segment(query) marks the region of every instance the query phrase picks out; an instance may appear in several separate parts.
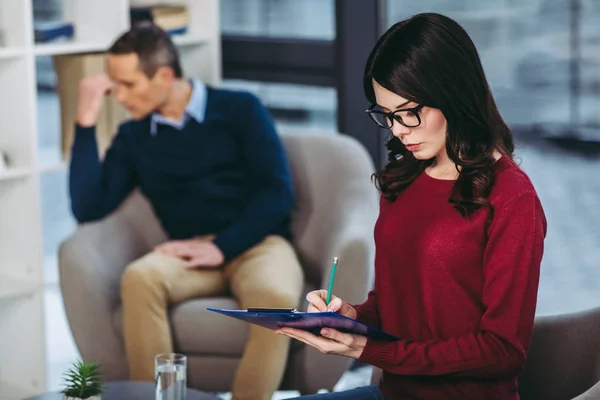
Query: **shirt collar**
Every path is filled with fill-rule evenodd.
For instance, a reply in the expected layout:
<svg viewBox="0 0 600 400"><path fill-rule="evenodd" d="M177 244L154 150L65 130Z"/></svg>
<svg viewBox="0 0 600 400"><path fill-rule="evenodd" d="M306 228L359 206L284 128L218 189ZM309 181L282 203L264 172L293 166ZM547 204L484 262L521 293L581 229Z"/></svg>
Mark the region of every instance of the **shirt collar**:
<svg viewBox="0 0 600 400"><path fill-rule="evenodd" d="M191 117L199 123L203 122L205 118L207 95L207 88L203 81L195 79L190 80L192 87L192 92L191 97L186 107L184 114L180 120L174 120L166 117L157 112L154 112L151 117L151 134L155 135L157 131L157 125L159 124L168 125L177 129L183 129Z"/></svg>

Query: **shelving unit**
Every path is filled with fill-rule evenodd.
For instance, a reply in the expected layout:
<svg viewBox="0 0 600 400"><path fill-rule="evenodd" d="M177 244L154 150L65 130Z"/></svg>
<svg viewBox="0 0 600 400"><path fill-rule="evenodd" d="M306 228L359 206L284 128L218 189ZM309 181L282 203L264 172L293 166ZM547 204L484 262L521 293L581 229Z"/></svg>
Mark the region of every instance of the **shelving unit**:
<svg viewBox="0 0 600 400"><path fill-rule="evenodd" d="M40 113L36 80L36 61L37 57L67 54L81 54L104 51L123 32L129 28L129 7L159 3L186 4L190 13L189 33L173 38L180 50L185 75L199 78L210 84L217 85L221 82L219 0L58 0L64 21L73 22L76 36L68 42L34 43L34 0L0 0L0 118L2 125L0 132L0 150L7 155L9 163L7 170L0 173L0 400L21 399L44 392L47 388L47 351L45 347L45 320L43 304L45 277L44 261L49 257L44 251L45 233L55 228L43 225L43 213L52 208L44 197L43 185L46 177L57 173L66 174L66 164L60 156L60 146L55 149L44 147L40 134L60 118L51 113L52 121L47 121L48 109Z"/></svg>

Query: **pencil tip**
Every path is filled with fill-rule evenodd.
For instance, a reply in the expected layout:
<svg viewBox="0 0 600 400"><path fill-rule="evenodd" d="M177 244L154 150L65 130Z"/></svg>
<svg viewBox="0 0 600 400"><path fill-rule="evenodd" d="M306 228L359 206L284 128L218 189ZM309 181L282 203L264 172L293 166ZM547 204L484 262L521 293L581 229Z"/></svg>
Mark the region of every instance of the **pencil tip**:
<svg viewBox="0 0 600 400"><path fill-rule="evenodd" d="M333 262L336 263L338 262L338 257L334 257Z"/></svg>

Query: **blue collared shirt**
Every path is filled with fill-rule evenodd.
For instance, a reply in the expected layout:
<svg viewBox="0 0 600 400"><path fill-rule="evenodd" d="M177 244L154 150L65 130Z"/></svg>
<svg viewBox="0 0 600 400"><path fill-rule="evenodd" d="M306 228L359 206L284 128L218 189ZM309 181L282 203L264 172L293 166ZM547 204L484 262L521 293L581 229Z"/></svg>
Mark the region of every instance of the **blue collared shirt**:
<svg viewBox="0 0 600 400"><path fill-rule="evenodd" d="M207 96L207 89L205 84L201 81L196 79L192 79L192 95L187 105L183 116L178 121L168 118L157 112L154 112L151 117L151 123L150 130L152 135L157 134L157 125L159 124L168 125L180 130L186 125L191 117L199 123L204 122L206 108Z"/></svg>

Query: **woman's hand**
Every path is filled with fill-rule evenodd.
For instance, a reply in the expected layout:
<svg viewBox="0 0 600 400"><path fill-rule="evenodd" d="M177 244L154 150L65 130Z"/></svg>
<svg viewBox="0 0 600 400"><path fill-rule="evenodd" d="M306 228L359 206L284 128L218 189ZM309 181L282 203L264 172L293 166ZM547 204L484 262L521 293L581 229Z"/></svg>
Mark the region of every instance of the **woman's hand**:
<svg viewBox="0 0 600 400"><path fill-rule="evenodd" d="M320 332L321 336L317 336L307 331L293 328L284 327L276 330L275 334L282 334L305 343L316 348L322 353L339 355L357 359L360 357L367 342L367 337L354 334L343 333L331 328L323 328Z"/></svg>
<svg viewBox="0 0 600 400"><path fill-rule="evenodd" d="M331 328L323 328L320 332L321 336L317 336L309 332L303 330L291 328L280 328L274 333L282 334L305 343L314 347L323 353L330 354L334 354L358 359L362 353L367 341L366 337L359 335L343 333ZM330 311L338 313L352 319L356 319L357 313L355 309L346 302L336 296L332 295L329 305L326 304L327 290L316 290L307 294L306 299L309 301L308 312L325 312Z"/></svg>
<svg viewBox="0 0 600 400"><path fill-rule="evenodd" d="M329 305L326 304L327 292L326 290L315 290L307 294L306 298L309 303L307 310L309 312L322 312L331 311L336 312L346 317L353 319L357 319L357 312L351 305L334 295L332 295Z"/></svg>

